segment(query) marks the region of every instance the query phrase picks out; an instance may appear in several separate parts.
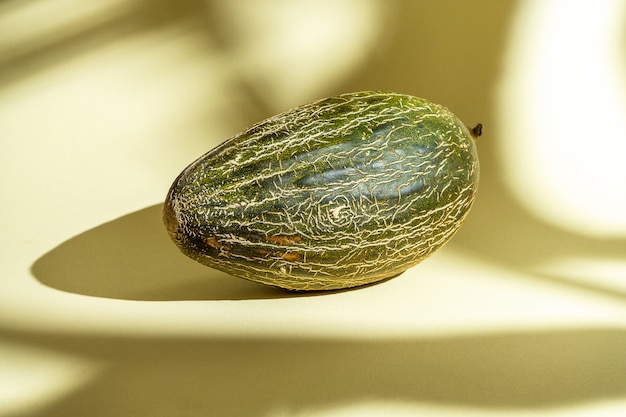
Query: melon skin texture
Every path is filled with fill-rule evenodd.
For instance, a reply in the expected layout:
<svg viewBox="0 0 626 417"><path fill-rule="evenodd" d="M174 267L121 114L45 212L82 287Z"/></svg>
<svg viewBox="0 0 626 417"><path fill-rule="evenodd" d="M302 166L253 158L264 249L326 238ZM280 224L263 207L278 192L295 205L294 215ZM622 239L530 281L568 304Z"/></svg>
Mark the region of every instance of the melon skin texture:
<svg viewBox="0 0 626 417"><path fill-rule="evenodd" d="M313 102L262 121L211 150L187 167L172 184L164 204L164 222L171 238L184 254L203 264L241 278L291 290L329 290L365 285L397 275L420 262L446 243L460 227L472 205L478 184L479 166L474 139L464 124L446 108L417 97L387 92L359 92L346 94Z"/></svg>

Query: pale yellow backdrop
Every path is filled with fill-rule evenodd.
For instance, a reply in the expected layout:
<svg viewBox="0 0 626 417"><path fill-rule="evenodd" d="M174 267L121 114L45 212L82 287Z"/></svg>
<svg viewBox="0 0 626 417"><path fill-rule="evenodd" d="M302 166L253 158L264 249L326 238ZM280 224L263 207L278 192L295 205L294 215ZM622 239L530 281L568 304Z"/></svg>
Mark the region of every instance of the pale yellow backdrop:
<svg viewBox="0 0 626 417"><path fill-rule="evenodd" d="M0 416L59 417L203 416L318 417L377 416L626 416L626 283L625 6L621 0L446 0L442 1L360 0L3 0L0 11ZM160 205L174 177L195 158L258 120L318 98L356 90L394 90L446 105L470 126L481 121L486 128L478 143L481 162L481 183L477 201L464 227L443 250L395 279L364 288L326 294L292 294L237 279L187 260L169 240L160 220Z"/></svg>

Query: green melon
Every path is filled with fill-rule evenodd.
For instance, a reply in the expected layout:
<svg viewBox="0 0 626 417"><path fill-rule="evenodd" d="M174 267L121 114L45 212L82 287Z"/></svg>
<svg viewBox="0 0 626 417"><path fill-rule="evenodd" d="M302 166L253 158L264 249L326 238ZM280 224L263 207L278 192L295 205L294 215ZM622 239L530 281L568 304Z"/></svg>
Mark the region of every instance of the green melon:
<svg viewBox="0 0 626 417"><path fill-rule="evenodd" d="M316 101L262 121L211 150L187 167L172 184L164 204L164 221L171 238L184 254L203 264L245 279L294 290L325 290L359 286L395 276L423 260L449 240L459 228L472 205L478 184L479 164L473 137L480 133L480 124L470 132L458 118L444 107L416 97L386 92L357 92Z"/></svg>

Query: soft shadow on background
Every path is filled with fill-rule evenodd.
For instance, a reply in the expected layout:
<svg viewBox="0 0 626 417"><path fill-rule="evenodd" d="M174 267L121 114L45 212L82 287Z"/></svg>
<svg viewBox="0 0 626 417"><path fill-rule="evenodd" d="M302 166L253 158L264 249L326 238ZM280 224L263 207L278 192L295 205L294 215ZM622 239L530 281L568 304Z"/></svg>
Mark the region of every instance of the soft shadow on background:
<svg viewBox="0 0 626 417"><path fill-rule="evenodd" d="M498 162L497 145L508 138L497 136L494 100L507 33L516 3L491 0L464 2L445 0L437 3L417 2L388 2L386 10L394 24L386 27L375 50L370 52L366 63L356 68L351 77L322 95L366 89L401 91L444 103L470 125L480 121L485 125L485 134L478 141L481 164L481 182L477 199L468 219L449 245L487 261L530 273L534 277L624 297L624 293L593 284L593 276L586 283L574 282L566 276L538 274L533 269L536 265L565 256L577 256L623 259L626 253L626 243L623 239L603 240L576 235L545 223L525 211L500 180L507 169ZM153 300L178 299L229 299L274 297L282 293L245 282L235 282L221 272L200 267L175 254L159 229L156 206L126 216L78 236L60 245L35 263L32 270L36 278L46 285L69 292L113 298ZM37 47L11 50L14 59L3 66L6 75L18 70L36 71L42 65L59 61L72 52L80 52L91 42L101 45L132 33L178 25L187 30L194 27L206 32L207 45L216 45L225 54L239 48L237 35L246 36L244 29L226 24L234 19L220 2L186 1L178 5L162 0L153 4L148 14L141 13L145 4L135 1L84 33L63 36ZM246 105L238 122L243 127L272 114L272 105L267 102L269 94L260 83L241 74L236 90L245 97ZM436 33L442 35L449 32L451 36L437 36L436 41L421 38L421 34ZM464 27L463 36L454 35L457 27Z"/></svg>
<svg viewBox="0 0 626 417"><path fill-rule="evenodd" d="M320 415L342 406L373 402L419 406L425 403L498 410L539 409L569 406L626 397L626 363L623 359L626 348L626 335L623 330L579 328L546 332L536 331L430 338L410 338L362 341L336 340L224 339L217 340L193 339L98 337L94 336L6 334L13 342L29 345L108 364L105 369L88 383L38 411L22 415L30 417L85 416L86 409L92 417L164 416L182 415L257 416Z"/></svg>

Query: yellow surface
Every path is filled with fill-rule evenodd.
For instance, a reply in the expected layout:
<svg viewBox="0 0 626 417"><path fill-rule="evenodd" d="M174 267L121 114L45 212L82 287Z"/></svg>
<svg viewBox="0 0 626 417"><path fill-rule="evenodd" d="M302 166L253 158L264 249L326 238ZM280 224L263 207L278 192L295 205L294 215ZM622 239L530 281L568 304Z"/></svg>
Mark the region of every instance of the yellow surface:
<svg viewBox="0 0 626 417"><path fill-rule="evenodd" d="M626 261L624 141L616 139L624 124L624 26L622 1L575 2L555 0L389 1L385 0L145 1L16 0L0 2L0 219L0 416L333 416L622 416L626 414ZM320 97L366 89L395 90L445 104L469 125L482 121L486 133L478 140L482 167L478 199L467 222L451 243L431 258L397 278L365 288L326 294L293 294L232 278L186 259L169 240L160 220L160 205L173 179L194 158L260 119ZM560 87L544 90L545 80L593 52L595 58ZM568 116L559 103L570 109L578 96L608 110ZM547 122L552 135L542 135Z"/></svg>

